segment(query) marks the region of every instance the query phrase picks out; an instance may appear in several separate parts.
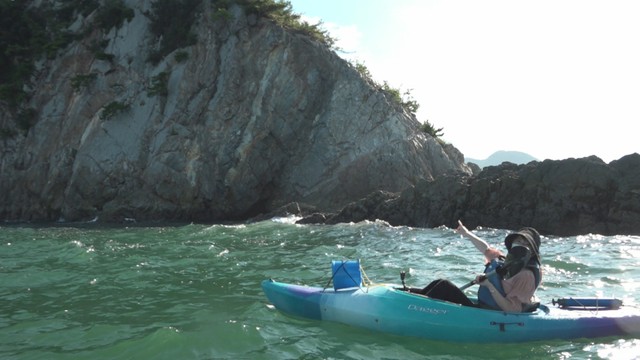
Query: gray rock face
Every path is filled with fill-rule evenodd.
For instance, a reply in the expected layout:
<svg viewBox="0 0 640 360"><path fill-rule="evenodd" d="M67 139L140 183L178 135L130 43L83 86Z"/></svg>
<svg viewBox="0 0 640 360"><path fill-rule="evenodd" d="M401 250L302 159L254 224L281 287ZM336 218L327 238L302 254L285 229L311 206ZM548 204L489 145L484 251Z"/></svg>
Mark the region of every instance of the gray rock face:
<svg viewBox="0 0 640 360"><path fill-rule="evenodd" d="M455 228L459 218L470 228L479 226L508 229L517 229L524 226L533 226L542 233L562 236L592 233L607 235L620 234L640 235L640 155L635 153L607 164L595 156L586 158L555 161L531 162L525 165L517 165L509 163L488 167L475 176L458 175L444 176L431 180L422 181L399 194L378 192L345 207L338 213L324 218L326 223L384 219L393 225L404 225L426 227L435 227L443 225Z"/></svg>
<svg viewBox="0 0 640 360"><path fill-rule="evenodd" d="M97 217L107 222L125 219L210 221L242 219L272 210L294 201L309 204L323 211L334 211L376 190L396 192L446 173L471 173L459 151L419 131L420 123L332 51L300 34L291 33L265 19L247 17L240 7L232 7L233 20L213 23L208 1L196 26L198 44L180 50L188 53L187 61L178 61L172 53L156 66L146 62L148 54L158 44L149 31L149 0L126 1L135 11L134 19L104 35L100 29L67 48L65 54L40 64L33 81L33 93L28 105L38 113L37 123L25 134L0 140L0 218L7 220L85 220ZM91 42L109 40L105 52L113 55L113 61L99 60L90 50ZM71 78L92 75L94 80L83 88L73 88ZM10 128L16 122L4 107L0 119L2 128ZM164 75L166 94L151 90Z"/></svg>

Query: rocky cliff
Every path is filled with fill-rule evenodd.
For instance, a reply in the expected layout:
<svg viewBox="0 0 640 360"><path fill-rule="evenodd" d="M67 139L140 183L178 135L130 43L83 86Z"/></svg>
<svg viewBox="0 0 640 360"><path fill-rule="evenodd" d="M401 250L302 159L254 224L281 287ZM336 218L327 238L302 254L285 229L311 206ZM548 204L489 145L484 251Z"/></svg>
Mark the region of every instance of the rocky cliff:
<svg viewBox="0 0 640 360"><path fill-rule="evenodd" d="M446 226L455 228L460 218L470 229L479 226L507 229L517 229L524 226L533 226L542 233L563 236L593 233L607 235L623 234L640 235L640 154L634 153L607 164L595 156L579 159L534 161L524 165L507 163L497 166L489 166L474 176L458 175L443 176L432 180L424 180L400 193L377 192L361 200L348 205L338 213L309 215L300 222L331 223L368 220L385 220L394 225L404 225L424 227Z"/></svg>
<svg viewBox="0 0 640 360"><path fill-rule="evenodd" d="M328 48L304 34L288 30L240 5L231 5L220 17L214 1L200 1L191 30L198 36L194 43L149 62L150 54L156 54L162 40L150 32L152 0L128 0L123 3L132 11L125 20L110 27L95 27L97 12L75 13L69 30L81 35L54 56L40 60L26 87L29 97L20 107L29 110L30 126L22 132L16 124L21 113L3 101L0 117L0 219L15 221L88 220L119 221L123 219L211 221L244 219L295 202L310 204L323 211L333 211L376 190L396 192L448 173L471 173L459 151L419 131L419 122L390 96Z"/></svg>

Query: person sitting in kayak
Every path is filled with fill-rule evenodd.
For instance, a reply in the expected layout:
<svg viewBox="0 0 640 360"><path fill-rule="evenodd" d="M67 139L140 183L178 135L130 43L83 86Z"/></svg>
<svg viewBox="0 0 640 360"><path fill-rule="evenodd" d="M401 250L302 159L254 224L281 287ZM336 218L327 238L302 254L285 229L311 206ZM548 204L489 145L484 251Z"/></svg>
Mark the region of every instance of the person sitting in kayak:
<svg viewBox="0 0 640 360"><path fill-rule="evenodd" d="M484 308L513 312L527 311L533 303L532 299L537 288L541 281L540 264L541 260L539 252L540 238L538 231L530 227L522 228L517 232L509 234L505 239L505 246L509 252L506 258L501 251L491 247L488 243L471 232L460 221L456 232L470 239L474 245L485 257L487 264L485 270L485 274L477 276L473 283L479 284L478 297L478 304L474 303L464 294L462 290L447 280L436 280L420 291L414 291L430 297L444 300L468 306L476 306Z"/></svg>

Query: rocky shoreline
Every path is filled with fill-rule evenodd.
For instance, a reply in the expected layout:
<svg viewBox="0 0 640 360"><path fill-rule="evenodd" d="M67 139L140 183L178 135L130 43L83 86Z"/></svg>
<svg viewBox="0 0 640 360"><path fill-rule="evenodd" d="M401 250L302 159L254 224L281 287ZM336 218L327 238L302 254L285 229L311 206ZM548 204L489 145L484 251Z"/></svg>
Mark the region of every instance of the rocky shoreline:
<svg viewBox="0 0 640 360"><path fill-rule="evenodd" d="M595 156L577 159L535 161L524 165L505 163L487 168L471 176L461 174L445 175L432 180L424 180L400 193L377 191L362 199L346 206L337 213L314 212L312 207L289 206L280 210L304 216L298 223L332 224L348 222L383 220L394 226L433 227L444 226L455 227L459 218L470 228L483 227L514 229L524 226L534 226L544 235L571 236L590 233L606 235L624 234L629 235L640 235L640 155L634 153L607 164Z"/></svg>
<svg viewBox="0 0 640 360"><path fill-rule="evenodd" d="M65 29L77 35L50 56L33 64L35 70L21 87L30 91L18 106L0 98L0 220L7 223L126 224L156 222L243 222L285 213L305 216L301 222L330 224L380 219L392 224L421 227L454 226L459 218L472 228L478 226L514 229L524 225L537 227L544 234L640 234L640 155L632 154L607 164L597 157L513 164L474 169L455 146L424 131L414 113L395 92L375 82L357 66L342 59L330 47L304 32L294 31L241 2L230 2L221 19L219 6L203 1L190 28L196 39L159 56L157 51L163 40L154 31L163 13L152 0L125 0L118 5L125 17L106 25L100 21L106 9L71 13ZM9 2L18 14L26 2ZM161 23L175 24L176 16L168 16ZM42 4L33 1L34 12Z"/></svg>

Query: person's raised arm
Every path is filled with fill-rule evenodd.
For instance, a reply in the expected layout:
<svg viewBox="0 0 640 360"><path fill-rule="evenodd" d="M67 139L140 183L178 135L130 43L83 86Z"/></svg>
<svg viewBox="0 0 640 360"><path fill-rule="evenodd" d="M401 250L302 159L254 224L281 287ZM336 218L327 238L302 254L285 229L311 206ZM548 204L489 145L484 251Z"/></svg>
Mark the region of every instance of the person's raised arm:
<svg viewBox="0 0 640 360"><path fill-rule="evenodd" d="M458 222L459 226L454 230L459 234L470 239L473 244L485 257L489 261L501 255L500 251L491 247L487 242L476 235L467 229L459 219Z"/></svg>

